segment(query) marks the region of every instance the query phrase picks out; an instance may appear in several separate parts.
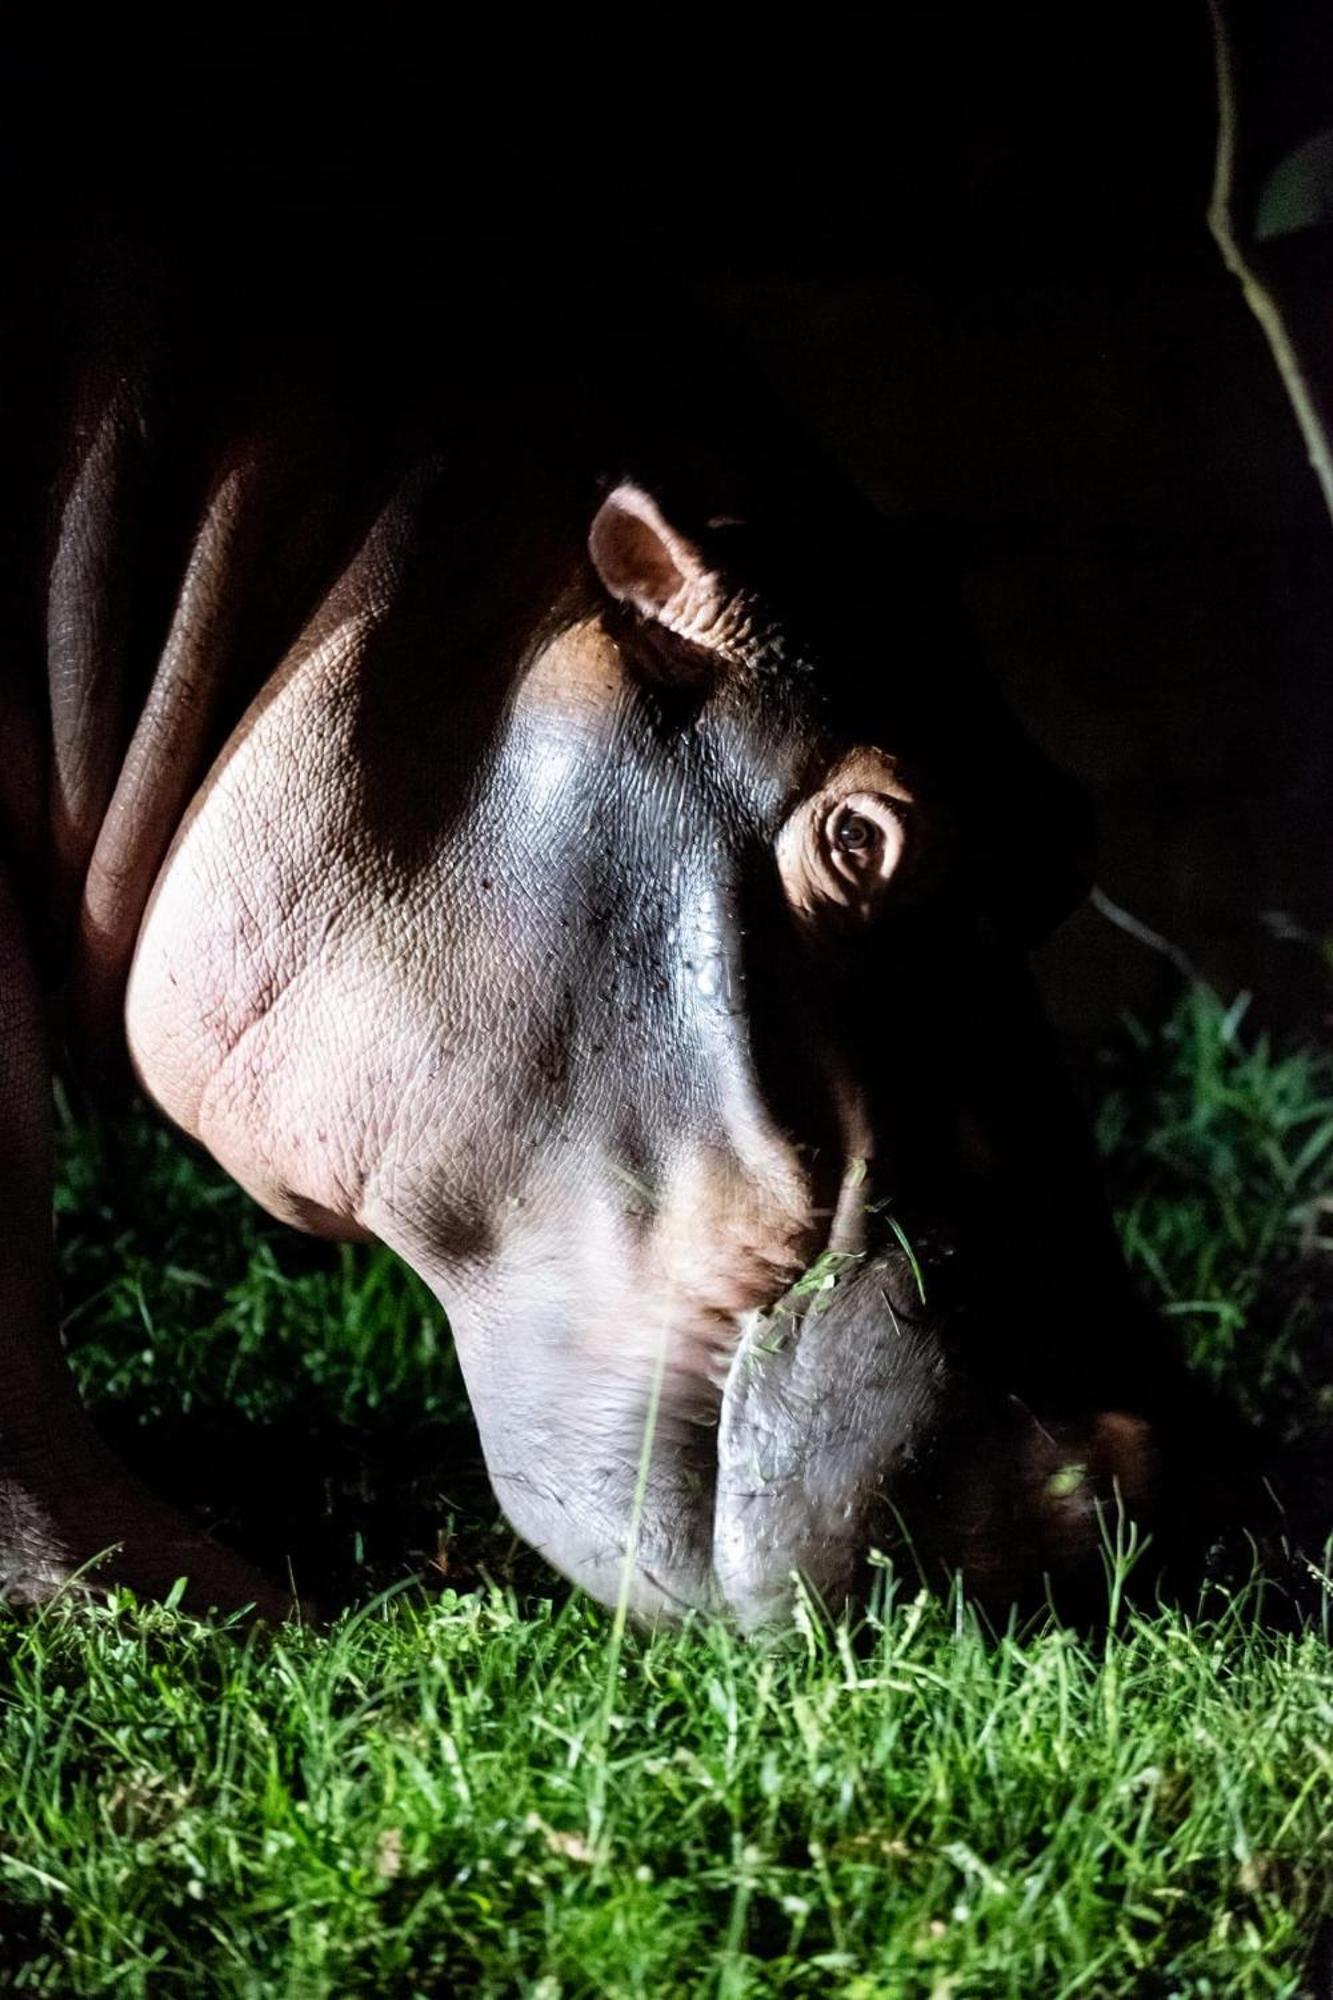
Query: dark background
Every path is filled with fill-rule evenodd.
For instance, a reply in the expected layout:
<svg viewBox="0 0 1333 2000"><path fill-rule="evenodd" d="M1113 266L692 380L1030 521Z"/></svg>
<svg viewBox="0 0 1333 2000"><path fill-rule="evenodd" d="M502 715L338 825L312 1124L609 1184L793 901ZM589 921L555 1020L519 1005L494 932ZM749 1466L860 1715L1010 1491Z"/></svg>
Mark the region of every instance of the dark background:
<svg viewBox="0 0 1333 2000"><path fill-rule="evenodd" d="M115 217L143 210L231 255L252 219L320 254L319 313L375 311L376 243L408 224L447 267L466 243L538 300L554 285L586 293L631 348L645 310L716 314L799 419L892 518L947 558L991 669L1042 742L1093 791L1101 822L1100 886L1228 991L1253 987L1266 1018L1309 1029L1327 1009L1327 967L1310 941L1330 931L1333 711L1326 636L1333 611L1333 535L1269 352L1205 228L1216 118L1207 8L1104 9L812 11L804 17L568 13L537 25L520 9L468 18L433 36L387 16L348 34L299 9L253 31L231 17L174 28L27 29L10 36L6 169L37 215L52 198ZM1175 979L1169 963L1086 909L1041 953L1040 972L1059 1025L1078 1041L1096 1038L1125 1006L1151 1012ZM1308 65L1293 57L1286 86L1295 133L1315 116Z"/></svg>

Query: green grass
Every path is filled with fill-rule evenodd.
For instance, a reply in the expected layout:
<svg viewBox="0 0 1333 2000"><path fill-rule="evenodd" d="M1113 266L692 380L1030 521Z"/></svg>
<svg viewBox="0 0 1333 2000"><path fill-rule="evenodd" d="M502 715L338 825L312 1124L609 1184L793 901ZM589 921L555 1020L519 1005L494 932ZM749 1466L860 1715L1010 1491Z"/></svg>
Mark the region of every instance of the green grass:
<svg viewBox="0 0 1333 2000"><path fill-rule="evenodd" d="M1154 1035L1134 1027L1112 1059L1097 1124L1124 1248L1200 1374L1221 1387L1248 1418L1272 1417L1280 1409L1292 1431L1308 1422L1310 1400L1328 1388L1322 1370L1333 1358L1333 1059L1311 1048L1279 1050L1267 1034L1245 1036L1246 999L1226 1007L1209 988L1192 987Z"/></svg>
<svg viewBox="0 0 1333 2000"><path fill-rule="evenodd" d="M785 1644L747 1644L704 1622L674 1635L623 1634L517 1550L486 1498L450 1352L422 1289L381 1255L313 1246L276 1228L145 1119L109 1130L69 1119L61 1207L71 1342L86 1389L124 1445L252 1552L361 1598L425 1556L436 1581L348 1611L331 1631L243 1636L160 1607L59 1605L0 1623L0 1985L50 1993L674 1995L1041 1996L1295 1995L1317 1922L1333 1910L1333 1661L1324 1620L1282 1630L1264 1619L1262 1586L1211 1587L1196 1616L1132 1606L1121 1590L1135 1549L1108 1556L1108 1627L1095 1637L1045 1623L995 1638L961 1604L927 1600L893 1581L855 1634L804 1611ZM1124 1045L1108 1077L1099 1129L1129 1255L1201 1370L1224 1382L1241 1411L1311 1441L1326 1419L1327 1194L1333 1169L1333 1082L1320 1058L1274 1050L1201 989L1156 1033Z"/></svg>

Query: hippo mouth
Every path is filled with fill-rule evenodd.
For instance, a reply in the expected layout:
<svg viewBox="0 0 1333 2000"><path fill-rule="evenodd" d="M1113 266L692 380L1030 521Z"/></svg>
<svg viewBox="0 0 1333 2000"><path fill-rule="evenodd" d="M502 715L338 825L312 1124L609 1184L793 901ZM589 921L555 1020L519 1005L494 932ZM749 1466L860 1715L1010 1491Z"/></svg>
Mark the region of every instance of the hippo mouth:
<svg viewBox="0 0 1333 2000"><path fill-rule="evenodd" d="M722 1603L746 1629L783 1621L802 1587L832 1610L863 1595L871 1552L886 1554L926 1583L960 1574L973 1597L996 1607L1073 1582L1098 1565L1107 1520L1121 1504L1139 1512L1149 1502L1155 1467L1149 1428L1140 1417L1119 1410L1039 1418L1018 1393L967 1368L929 1298L921 1264L906 1245L879 1257L851 1260L830 1255L774 1309L746 1324L725 1383L719 1419L713 1530L713 1570Z"/></svg>
<svg viewBox="0 0 1333 2000"><path fill-rule="evenodd" d="M978 1025L941 1015L949 1068L923 1057L883 1103L867 1095L858 1124L845 1114L825 1180L810 1186L810 1236L763 1235L729 1187L714 1207L703 1176L678 1237L624 1234L619 1193L573 1201L563 1187L547 1209L524 1216L464 1296L441 1280L495 1492L514 1529L595 1598L650 1620L697 1608L720 1612L747 1629L786 1621L802 1586L832 1610L863 1598L875 1550L910 1577L941 1585L960 1572L970 1595L996 1608L1041 1601L1054 1587L1062 1607L1103 1591L1103 1559L1120 1505L1165 1533L1181 1495L1180 1416L1159 1362L1160 1334L1136 1310L1092 1156L1067 1093L1023 1007L993 998Z"/></svg>
<svg viewBox="0 0 1333 2000"><path fill-rule="evenodd" d="M1146 1507L1155 1481L1154 1450L1146 1422L1120 1409L1047 1404L1037 1415L1015 1385L976 1366L967 1312L947 1300L950 1258L918 1257L902 1243L879 1253L826 1252L770 1309L741 1314L711 1383L678 1363L665 1339L654 1381L637 1397L604 1375L597 1405L562 1406L558 1395L517 1406L511 1375L496 1430L497 1399L480 1383L473 1390L492 1482L512 1525L558 1568L604 1602L652 1621L699 1609L720 1613L748 1630L785 1623L803 1590L834 1611L864 1596L872 1559L882 1554L918 1581L940 1584L960 1573L971 1595L999 1609L1100 1570L1107 1509Z"/></svg>
<svg viewBox="0 0 1333 2000"><path fill-rule="evenodd" d="M872 1263L830 1250L769 1311L747 1315L723 1388L719 1417L713 1533L713 1569L722 1602L747 1626L770 1622L786 1612L798 1581L827 1601L850 1595L869 1548L883 1542L894 1500L936 1454L937 1403L945 1372L943 1357L920 1332L925 1290L913 1259L916 1294L910 1306L903 1297L907 1253ZM882 1309L868 1318L848 1311L847 1300L876 1288Z"/></svg>

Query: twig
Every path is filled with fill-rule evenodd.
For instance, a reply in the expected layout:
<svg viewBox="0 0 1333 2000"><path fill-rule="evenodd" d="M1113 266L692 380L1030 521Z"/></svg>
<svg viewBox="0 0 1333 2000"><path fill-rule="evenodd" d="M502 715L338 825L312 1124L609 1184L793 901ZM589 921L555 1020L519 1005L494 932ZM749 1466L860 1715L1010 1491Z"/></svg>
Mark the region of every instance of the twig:
<svg viewBox="0 0 1333 2000"><path fill-rule="evenodd" d="M1089 898L1092 907L1103 917L1132 938L1163 956L1191 983L1203 983L1200 973L1185 952L1113 901L1099 888L1094 885Z"/></svg>
<svg viewBox="0 0 1333 2000"><path fill-rule="evenodd" d="M1233 50L1224 17L1222 0L1208 0L1212 26L1218 102L1218 132L1212 192L1206 220L1228 270L1239 280L1245 299L1265 334L1294 411L1328 510L1333 514L1333 461L1327 429L1276 299L1248 262L1235 233L1232 211L1234 190L1237 112Z"/></svg>

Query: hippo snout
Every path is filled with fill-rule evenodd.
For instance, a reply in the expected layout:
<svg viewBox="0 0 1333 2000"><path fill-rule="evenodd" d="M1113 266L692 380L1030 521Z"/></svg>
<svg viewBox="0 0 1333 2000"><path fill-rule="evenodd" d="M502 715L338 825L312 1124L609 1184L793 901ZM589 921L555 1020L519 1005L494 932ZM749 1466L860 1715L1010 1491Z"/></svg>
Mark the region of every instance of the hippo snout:
<svg viewBox="0 0 1333 2000"><path fill-rule="evenodd" d="M751 1312L715 1370L685 1365L670 1336L639 1352L624 1334L617 1369L576 1367L577 1335L563 1333L564 1367L549 1366L555 1339L549 1317L511 1321L501 1342L478 1343L455 1321L493 1486L513 1527L591 1595L655 1624L697 1609L726 1616L747 1631L785 1624L802 1585L833 1612L865 1598L873 1552L936 1587L960 1573L970 1596L1001 1616L1010 1605L1038 1602L1052 1586L1061 1604L1081 1605L1101 1578L1101 1557L1119 1505L1141 1520L1160 1499L1158 1451L1151 1426L1085 1380L1050 1384L1041 1370L1012 1368L1014 1303L999 1300L986 1312L949 1288L951 1259L894 1249L874 1255L828 1253L766 1312ZM1047 1402L1028 1394L1031 1372L1051 1391ZM520 1368L513 1363L524 1329L531 1341Z"/></svg>
<svg viewBox="0 0 1333 2000"><path fill-rule="evenodd" d="M1150 1506L1156 1471L1153 1437L1144 1419L1121 1410L1051 1418L1036 1415L1019 1396L967 1369L931 1316L914 1260L899 1252L825 1281L750 1325L735 1355L724 1393L719 1427L713 1561L719 1595L740 1625L751 1630L787 1618L799 1579L833 1610L863 1593L869 1552L883 1550L933 1583L959 1572L971 1594L996 1608L1079 1578L1096 1563L1104 1543L1106 1515L1121 1504L1135 1514Z"/></svg>

